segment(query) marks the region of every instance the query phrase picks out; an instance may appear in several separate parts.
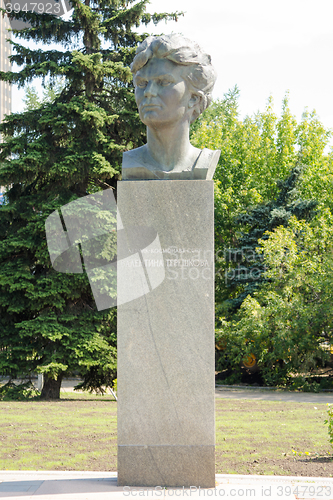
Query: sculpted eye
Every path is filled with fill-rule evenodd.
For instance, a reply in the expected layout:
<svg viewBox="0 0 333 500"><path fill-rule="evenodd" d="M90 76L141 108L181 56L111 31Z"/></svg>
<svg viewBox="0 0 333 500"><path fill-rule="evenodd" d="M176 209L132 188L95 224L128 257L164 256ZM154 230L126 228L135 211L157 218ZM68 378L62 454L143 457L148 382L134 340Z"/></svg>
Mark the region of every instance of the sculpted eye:
<svg viewBox="0 0 333 500"><path fill-rule="evenodd" d="M140 81L136 81L136 87L142 88L146 88L147 86L147 81L141 80Z"/></svg>
<svg viewBox="0 0 333 500"><path fill-rule="evenodd" d="M159 84L162 86L167 86L171 84L172 83L171 80L167 79L163 79L159 81Z"/></svg>

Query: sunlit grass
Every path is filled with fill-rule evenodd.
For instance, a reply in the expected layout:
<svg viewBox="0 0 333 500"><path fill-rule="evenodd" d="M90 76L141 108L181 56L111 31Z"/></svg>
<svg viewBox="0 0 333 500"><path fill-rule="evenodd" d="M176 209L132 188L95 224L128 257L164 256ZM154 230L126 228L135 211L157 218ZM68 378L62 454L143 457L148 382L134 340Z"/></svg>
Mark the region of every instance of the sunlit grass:
<svg viewBox="0 0 333 500"><path fill-rule="evenodd" d="M50 401L0 402L0 469L17 470L116 470L116 403L113 398L84 394L66 393L66 399L54 402Z"/></svg>
<svg viewBox="0 0 333 500"><path fill-rule="evenodd" d="M326 417L326 405L322 404L301 403L266 401L226 400L218 399L216 403L216 473L261 474L276 474L285 475L289 473L284 467L284 463L296 459L293 450L298 452L297 457L315 457L319 455L329 455L332 450L328 440L327 427L323 424Z"/></svg>
<svg viewBox="0 0 333 500"><path fill-rule="evenodd" d="M62 393L61 401L44 401L38 400L21 402L9 401L0 401L0 470L91 470L116 471L117 438L116 419L117 404L110 395L98 396L85 393L69 393ZM216 399L216 472L236 474L273 474L286 475L291 473L286 466L295 460L327 455L332 451L328 438L327 426L323 425L326 417L326 405L319 404L266 401L227 400ZM333 465L328 462L328 469Z"/></svg>

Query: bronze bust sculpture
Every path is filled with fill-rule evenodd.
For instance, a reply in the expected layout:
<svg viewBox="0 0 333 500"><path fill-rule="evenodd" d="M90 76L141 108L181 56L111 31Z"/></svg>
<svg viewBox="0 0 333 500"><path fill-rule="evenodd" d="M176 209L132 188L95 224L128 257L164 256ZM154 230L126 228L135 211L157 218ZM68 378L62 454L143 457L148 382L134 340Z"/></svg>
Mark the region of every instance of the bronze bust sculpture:
<svg viewBox="0 0 333 500"><path fill-rule="evenodd" d="M122 173L123 180L143 180L156 179L187 180L212 179L221 152L205 149L201 150L191 145L189 139L190 124L207 108L212 99L212 90L216 79L216 75L209 55L205 54L197 44L178 34L171 34L158 37L148 37L137 49L131 68L134 77L135 95L140 118L147 127L147 145L125 152L123 156Z"/></svg>

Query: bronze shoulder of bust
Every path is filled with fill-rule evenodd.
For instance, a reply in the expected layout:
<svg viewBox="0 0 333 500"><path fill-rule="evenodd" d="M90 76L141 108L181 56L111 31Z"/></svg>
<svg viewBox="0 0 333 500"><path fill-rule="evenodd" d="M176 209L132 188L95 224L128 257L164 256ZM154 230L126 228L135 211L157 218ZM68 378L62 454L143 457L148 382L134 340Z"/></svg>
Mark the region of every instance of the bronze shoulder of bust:
<svg viewBox="0 0 333 500"><path fill-rule="evenodd" d="M216 77L210 56L203 52L197 44L178 34L172 34L158 37L148 37L138 47L131 67L135 89L135 96L140 118L147 128L147 144L136 149L125 152L123 156L122 180L212 180L220 155L220 150L198 149L192 146L189 139L190 125L208 106L212 99L212 92Z"/></svg>
<svg viewBox="0 0 333 500"><path fill-rule="evenodd" d="M151 165L144 161L144 156L142 155L141 148L139 148L128 151L123 154L122 169L122 180L208 180L212 180L221 152L220 150L211 150L206 148L199 150L199 154L191 168L186 170L178 171L166 171L154 169Z"/></svg>

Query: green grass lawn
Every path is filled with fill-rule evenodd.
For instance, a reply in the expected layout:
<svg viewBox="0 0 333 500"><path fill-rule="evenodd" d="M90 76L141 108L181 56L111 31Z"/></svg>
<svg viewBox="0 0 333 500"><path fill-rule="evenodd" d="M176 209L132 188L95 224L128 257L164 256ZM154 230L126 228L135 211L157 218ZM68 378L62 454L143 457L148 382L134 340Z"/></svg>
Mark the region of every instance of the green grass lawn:
<svg viewBox="0 0 333 500"><path fill-rule="evenodd" d="M321 404L282 402L278 401L216 400L216 473L299 475L316 475L333 476L332 448L329 442L328 429L324 422L327 416L327 405Z"/></svg>
<svg viewBox="0 0 333 500"><path fill-rule="evenodd" d="M62 393L61 401L0 401L0 470L71 470L116 471L117 440L116 427L117 404L111 396L93 396L86 393ZM322 404L217 399L216 404L216 473L333 476L332 450L328 437L327 427L324 423L327 406Z"/></svg>
<svg viewBox="0 0 333 500"><path fill-rule="evenodd" d="M116 470L116 456L117 452L116 441L116 403L111 397L92 396L84 394L66 393L60 401L28 401L22 402L0 401L0 469L7 470Z"/></svg>

